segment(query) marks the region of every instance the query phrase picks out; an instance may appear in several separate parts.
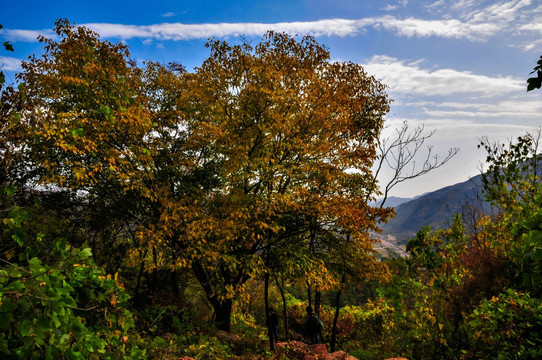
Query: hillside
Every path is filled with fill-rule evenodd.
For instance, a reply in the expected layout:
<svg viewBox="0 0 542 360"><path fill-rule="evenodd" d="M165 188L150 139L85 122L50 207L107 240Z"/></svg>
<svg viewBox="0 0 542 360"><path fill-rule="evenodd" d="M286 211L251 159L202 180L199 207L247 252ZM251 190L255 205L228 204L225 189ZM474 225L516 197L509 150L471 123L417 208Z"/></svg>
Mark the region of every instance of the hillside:
<svg viewBox="0 0 542 360"><path fill-rule="evenodd" d="M414 236L423 226L428 225L435 229L447 226L455 214L461 212L461 204L468 198L473 198L480 192L481 186L481 176L479 175L464 182L449 186L423 195L406 202L401 203L395 207L396 213L396 217L388 222L380 224L384 235L393 235L398 243L404 243L410 238ZM386 204L392 206L392 204Z"/></svg>
<svg viewBox="0 0 542 360"><path fill-rule="evenodd" d="M409 201L413 200L415 198L406 198L390 196L386 200L385 206L388 207L396 207L400 205ZM382 199L379 199L379 200L371 204L374 206L380 206Z"/></svg>

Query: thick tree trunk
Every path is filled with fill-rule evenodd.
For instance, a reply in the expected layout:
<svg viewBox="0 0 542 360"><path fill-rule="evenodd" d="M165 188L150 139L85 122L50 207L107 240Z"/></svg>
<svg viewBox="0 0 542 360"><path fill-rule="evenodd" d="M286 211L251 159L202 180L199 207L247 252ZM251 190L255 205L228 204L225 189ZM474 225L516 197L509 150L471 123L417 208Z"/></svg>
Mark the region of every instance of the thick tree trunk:
<svg viewBox="0 0 542 360"><path fill-rule="evenodd" d="M218 298L210 284L210 280L208 275L202 265L197 261L193 261L192 265L192 269L198 281L202 287L206 295L206 297L212 306L214 311L214 323L218 330L222 330L228 332L231 330L231 325L232 299L227 299L223 300Z"/></svg>
<svg viewBox="0 0 542 360"><path fill-rule="evenodd" d="M232 303L233 303L232 299L228 299L221 301L211 302L215 313L215 317L214 322L217 329L229 332L231 331L231 321Z"/></svg>
<svg viewBox="0 0 542 360"><path fill-rule="evenodd" d="M151 293L153 296L155 293L157 285L158 277L157 269L158 269L157 261L156 252L153 247L152 251L154 266L152 273Z"/></svg>
<svg viewBox="0 0 542 360"><path fill-rule="evenodd" d="M314 301L314 305L315 309L314 310L316 315L320 318L320 307L321 297L321 293L319 290L318 286L316 286L315 289ZM324 343L323 332L320 332L320 339L321 343Z"/></svg>
<svg viewBox="0 0 542 360"><path fill-rule="evenodd" d="M309 246L309 252L313 252L314 250L314 246L316 238L316 223L314 218L313 217L310 221L309 229L310 233ZM309 281L307 281L308 289L308 306L312 308L312 302L311 285Z"/></svg>

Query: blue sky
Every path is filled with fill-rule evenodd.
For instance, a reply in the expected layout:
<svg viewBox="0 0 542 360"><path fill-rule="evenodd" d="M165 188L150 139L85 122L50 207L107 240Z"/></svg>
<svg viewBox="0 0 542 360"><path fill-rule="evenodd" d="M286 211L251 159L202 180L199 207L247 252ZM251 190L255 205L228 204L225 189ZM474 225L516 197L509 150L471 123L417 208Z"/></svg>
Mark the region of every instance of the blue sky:
<svg viewBox="0 0 542 360"><path fill-rule="evenodd" d="M486 153L476 147L480 138L487 136L491 140L502 142L542 126L542 91L526 92L526 79L542 52L542 0L425 0L354 0L194 1L112 1L57 0L53 1L9 1L2 5L0 40L13 42L15 53L2 52L0 62L10 81L23 60L33 53L41 53L41 46L35 39L38 33L51 37L55 19L62 18L91 28L110 41L121 41L129 46L133 58L140 62L147 59L161 62L178 61L190 69L201 64L209 52L203 45L210 36L238 43L240 34L257 43L260 35L269 29L302 35L309 34L328 47L333 61L352 61L363 65L366 71L389 86L388 93L394 101L388 117L386 135L407 120L411 128L424 124L426 130L437 130L431 139L434 153L445 153L449 147L460 146L460 153L445 166L423 177L397 187L392 195L413 196L466 180L478 173Z"/></svg>

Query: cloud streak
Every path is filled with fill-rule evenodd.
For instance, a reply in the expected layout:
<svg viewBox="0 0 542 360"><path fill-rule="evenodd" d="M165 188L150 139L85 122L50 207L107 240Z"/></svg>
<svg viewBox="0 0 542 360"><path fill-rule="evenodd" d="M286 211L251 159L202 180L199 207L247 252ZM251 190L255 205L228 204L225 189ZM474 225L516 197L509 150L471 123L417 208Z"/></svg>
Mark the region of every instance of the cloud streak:
<svg viewBox="0 0 542 360"><path fill-rule="evenodd" d="M181 40L202 39L213 37L223 37L243 35L250 36L261 35L270 30L302 35L325 36L337 36L342 37L355 35L359 31L373 23L371 19L359 20L335 19L329 19L309 22L254 23L234 23L198 24L166 23L144 26L101 23L84 24L106 37L119 37L124 39L137 38L150 38L158 40L170 40L177 41Z"/></svg>
<svg viewBox="0 0 542 360"><path fill-rule="evenodd" d="M425 19L422 15L404 18L388 15L354 19L335 18L312 21L303 21L268 23L249 22L189 24L175 22L146 25L103 23L88 23L83 25L94 30L104 37L119 38L125 40L137 38L145 40L165 40L178 41L216 37L221 38L240 35L253 36L261 35L270 30L300 35L310 35L318 37L337 37L355 36L370 29L389 31L403 37L436 37L454 39L465 39L471 41L486 41L494 35L515 34L523 30L529 30L534 33L542 32L538 19L542 6L533 8L533 0L509 0L496 3L489 1L487 6L480 7L477 0L440 0L424 7L431 13L440 15L440 19ZM39 33L48 36L54 35L50 30L5 30L4 32L11 40L34 41ZM391 11L407 6L408 0L401 0L394 4L390 4L380 10ZM177 14L172 12L165 12L161 17L170 17Z"/></svg>
<svg viewBox="0 0 542 360"><path fill-rule="evenodd" d="M106 23L88 23L83 25L97 32L102 36L112 38L120 38L124 40L136 38L158 40L170 40L177 41L215 37L219 38L242 35L251 36L261 35L270 30L293 34L331 37L336 36L341 37L354 36L370 28L378 30L382 29L396 33L400 36L415 37L428 37L432 36L448 38L465 39L476 41L483 41L501 29L496 25L489 23L474 23L464 22L456 19L446 20L426 20L415 18L402 19L389 15L376 17L357 19L326 19L314 21L308 21L269 23L214 23L199 24L165 23L150 25L133 25ZM29 41L34 41L38 34L52 35L50 30L5 30L6 35L14 40Z"/></svg>
<svg viewBox="0 0 542 360"><path fill-rule="evenodd" d="M372 25L377 28L381 27L387 30L393 31L400 35L410 37L427 37L434 36L446 38L463 38L476 41L483 41L488 37L496 33L500 28L498 25L490 23L469 23L460 21L456 19L446 20L425 20L414 18L400 19L390 16L380 17L380 19Z"/></svg>
<svg viewBox="0 0 542 360"><path fill-rule="evenodd" d="M1 68L7 71L18 71L22 70L21 65L21 60L16 58L4 56L0 57L0 68Z"/></svg>
<svg viewBox="0 0 542 360"><path fill-rule="evenodd" d="M479 96L492 96L515 92L525 88L524 81L509 76L505 77L491 77L449 69L428 70L420 67L420 61L414 62L409 62L386 56L373 56L368 63L363 65L366 71L381 80L386 84L394 84L390 90L394 93L431 96L438 95L443 96L455 94L475 94Z"/></svg>
<svg viewBox="0 0 542 360"><path fill-rule="evenodd" d="M101 23L92 23L84 25L107 37L119 37L124 39L135 38L152 38L158 40L183 40L244 35L250 36L261 35L270 30L300 35L325 36L337 36L342 37L353 36L370 28L388 30L401 36L414 37L427 37L432 36L482 41L498 31L499 27L490 23L471 24L457 20L426 20L414 18L402 19L391 16L383 16L356 20L344 19L328 19L304 22L256 23L233 23L199 24L167 23L143 26Z"/></svg>
<svg viewBox="0 0 542 360"><path fill-rule="evenodd" d="M7 29L2 32L6 34L5 37L11 41L35 42L37 42L40 35L44 36L48 38L53 38L57 35L50 29L36 30L14 29Z"/></svg>

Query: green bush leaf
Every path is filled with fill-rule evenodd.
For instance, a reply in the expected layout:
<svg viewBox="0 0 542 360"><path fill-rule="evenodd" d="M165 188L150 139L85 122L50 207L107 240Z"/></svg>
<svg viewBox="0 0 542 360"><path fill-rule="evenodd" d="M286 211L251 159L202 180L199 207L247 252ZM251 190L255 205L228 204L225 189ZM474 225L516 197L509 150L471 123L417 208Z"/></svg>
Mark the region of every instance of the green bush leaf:
<svg viewBox="0 0 542 360"><path fill-rule="evenodd" d="M20 329L21 335L22 337L29 336L32 332L32 322L29 320L23 320L23 323L22 321Z"/></svg>

